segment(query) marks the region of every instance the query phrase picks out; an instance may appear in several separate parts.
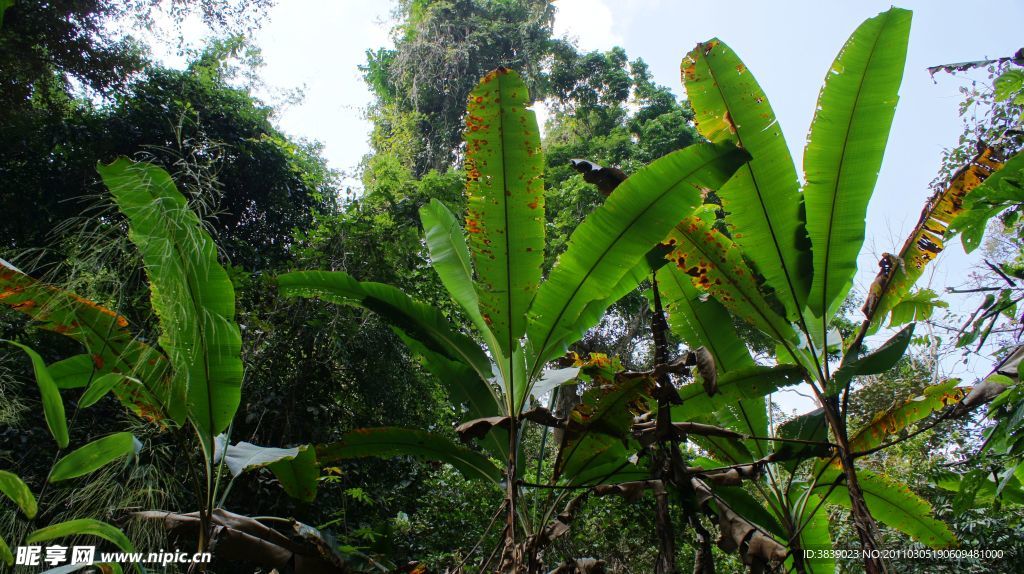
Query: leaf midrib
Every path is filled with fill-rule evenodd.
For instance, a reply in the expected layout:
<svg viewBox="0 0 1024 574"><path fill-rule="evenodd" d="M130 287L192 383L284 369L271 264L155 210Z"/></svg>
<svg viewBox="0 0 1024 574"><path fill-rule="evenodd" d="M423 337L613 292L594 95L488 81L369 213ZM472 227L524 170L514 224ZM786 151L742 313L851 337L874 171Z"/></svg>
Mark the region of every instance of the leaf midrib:
<svg viewBox="0 0 1024 574"><path fill-rule="evenodd" d="M509 160L505 138L505 79L508 75L499 75L498 80L498 92L502 102L499 106L498 113L498 126L502 157L501 166L502 190L502 201L504 224L505 259L507 344L508 354L508 362L507 377L509 393L508 402L509 415L514 422L517 416L514 374L514 356L513 303L514 294L512 280L512 249L510 239L510 203L511 197L507 176L509 170L507 164Z"/></svg>

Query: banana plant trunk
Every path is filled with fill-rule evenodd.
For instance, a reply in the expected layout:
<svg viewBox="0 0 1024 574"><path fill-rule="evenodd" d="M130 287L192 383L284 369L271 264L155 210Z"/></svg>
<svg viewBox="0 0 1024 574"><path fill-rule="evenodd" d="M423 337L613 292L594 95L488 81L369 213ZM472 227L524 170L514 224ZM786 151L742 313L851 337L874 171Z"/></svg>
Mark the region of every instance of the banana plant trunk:
<svg viewBox="0 0 1024 574"><path fill-rule="evenodd" d="M887 569L879 553L877 525L867 506L863 492L860 487L854 463L854 456L851 450L845 422L838 412L838 401L825 401L823 405L827 421L832 430L840 452L839 456L851 505L851 516L861 546L866 574L887 574Z"/></svg>
<svg viewBox="0 0 1024 574"><path fill-rule="evenodd" d="M861 546L863 554L865 569L868 574L884 574L887 570L884 562L879 555L877 538L878 534L877 526L868 508L853 465L853 459L849 452L844 449L843 462L843 468L847 484L847 488L851 502L851 513Z"/></svg>
<svg viewBox="0 0 1024 574"><path fill-rule="evenodd" d="M656 459L656 467L664 484L669 485L672 478L678 453L674 438L670 438L672 433L671 418L671 406L668 399L669 393L675 392L668 374L661 374L656 382L658 386L658 399L657 430L660 438ZM656 574L678 574L675 559L675 534L671 518L667 486L656 492L656 525L659 541L659 551L655 569ZM669 363L667 333L669 329L662 306L657 280L652 276L652 296L654 307L651 325L654 344L654 364L664 364Z"/></svg>
<svg viewBox="0 0 1024 574"><path fill-rule="evenodd" d="M509 431L508 457L506 468L506 519L503 554L503 564L502 573L519 574L522 570L523 557L516 543L516 518L518 498L518 486L516 482L517 455L516 440L518 432L518 420L515 412L511 411Z"/></svg>

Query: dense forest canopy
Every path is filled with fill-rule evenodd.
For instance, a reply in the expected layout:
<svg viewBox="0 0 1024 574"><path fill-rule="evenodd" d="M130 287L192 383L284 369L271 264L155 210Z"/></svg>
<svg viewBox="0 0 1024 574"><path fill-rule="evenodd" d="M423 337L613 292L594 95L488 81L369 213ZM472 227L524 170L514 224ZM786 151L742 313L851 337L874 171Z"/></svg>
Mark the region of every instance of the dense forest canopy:
<svg viewBox="0 0 1024 574"><path fill-rule="evenodd" d="M393 7L389 46L367 46L357 73L371 95L364 112L371 128L354 191L319 143L291 135L279 126L282 103L257 97L261 58L254 39L276 5L266 0L7 1L0 11L0 460L0 570L48 571L585 573L616 572L1006 572L1024 549L1024 397L1018 374L1024 273L1020 212L1024 203L1024 49L976 61L977 52L928 70L939 81L962 81L959 140L919 142L943 150L930 194L907 237L876 255L868 219L898 124L909 49L922 34L911 11L896 7L848 21L820 90L797 162L773 108L789 96L761 88L782 69L752 69L709 21L699 43L679 48L680 85L662 85L646 59L621 47L589 51L559 32L560 5L547 0L399 0ZM972 254L971 278L946 287L928 280L951 250ZM144 31L191 19L210 32L198 50ZM179 48L188 62L178 68L154 56L152 42ZM951 377L952 364L966 357L985 366L968 377Z"/></svg>

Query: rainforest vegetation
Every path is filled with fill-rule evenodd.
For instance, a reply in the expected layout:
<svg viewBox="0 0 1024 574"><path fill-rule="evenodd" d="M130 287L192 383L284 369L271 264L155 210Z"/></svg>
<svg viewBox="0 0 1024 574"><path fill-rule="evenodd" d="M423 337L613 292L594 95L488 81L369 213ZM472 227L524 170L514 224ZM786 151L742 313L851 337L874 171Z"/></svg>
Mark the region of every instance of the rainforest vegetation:
<svg viewBox="0 0 1024 574"><path fill-rule="evenodd" d="M0 571L123 571L353 573L1010 572L1024 555L1024 388L1018 382L1024 273L1024 130L1024 51L935 67L932 74L981 77L962 93L963 136L946 143L930 198L910 234L879 257L876 278L865 291L852 288L866 241L866 220L896 113L910 43L912 12L896 7L856 22L823 79L799 166L772 109L786 94L766 94L756 79L785 71L750 69L709 22L705 41L679 49L680 85L659 85L643 59L624 50L586 51L553 31L558 4L544 0L399 0L389 48L368 47L360 72L372 96L365 113L373 128L355 186L327 163L321 144L289 136L275 126L275 111L245 80L260 64L251 38L270 6L270 1L3 1L0 16ZM167 19L202 19L214 37L179 68L160 62L144 42L116 31ZM923 281L947 247L977 255L970 284L946 291ZM158 565L103 555L171 550L211 553L210 563ZM95 564L45 561L50 549L95 545ZM969 380L946 375L949 358L983 355L986 367ZM804 394L815 407L794 412L779 397L788 390Z"/></svg>

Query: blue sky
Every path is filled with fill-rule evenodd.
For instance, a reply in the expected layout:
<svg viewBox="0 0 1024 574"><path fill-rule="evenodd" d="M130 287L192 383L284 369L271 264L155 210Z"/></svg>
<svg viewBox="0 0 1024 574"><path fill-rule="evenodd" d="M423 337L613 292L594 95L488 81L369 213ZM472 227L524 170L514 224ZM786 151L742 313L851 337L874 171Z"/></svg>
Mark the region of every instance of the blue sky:
<svg viewBox="0 0 1024 574"><path fill-rule="evenodd" d="M632 58L641 57L649 64L657 82L681 94L678 62L697 42L717 37L731 45L756 76L771 101L798 166L822 79L836 54L859 22L889 8L889 2L751 1L686 2L662 0L557 0L556 33L576 38L581 49L605 49L621 44ZM867 237L855 288L865 289L874 275L880 253L897 250L917 220L945 148L955 145L961 130L958 89L970 80L941 74L932 79L925 69L932 65L1010 55L1024 44L1019 25L1024 21L1024 2L977 2L931 1L900 2L914 13L907 65L888 149L868 215ZM349 0L280 0L255 38L267 63L261 75L268 88L262 94L273 102L275 90L304 89L304 101L284 107L276 121L289 134L322 142L331 167L352 171L366 152L369 127L362 114L369 97L358 70L367 49L388 45L392 4ZM979 261L978 254L968 259L957 243L950 246L922 282L940 291L949 286L963 284L970 267ZM986 371L990 361L978 358L961 365L955 357L942 362L943 371L969 379ZM957 301L953 309L962 309L971 303ZM197 26L185 26L197 35Z"/></svg>

